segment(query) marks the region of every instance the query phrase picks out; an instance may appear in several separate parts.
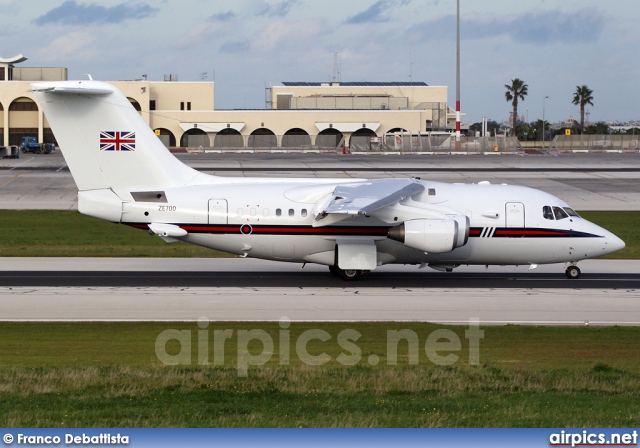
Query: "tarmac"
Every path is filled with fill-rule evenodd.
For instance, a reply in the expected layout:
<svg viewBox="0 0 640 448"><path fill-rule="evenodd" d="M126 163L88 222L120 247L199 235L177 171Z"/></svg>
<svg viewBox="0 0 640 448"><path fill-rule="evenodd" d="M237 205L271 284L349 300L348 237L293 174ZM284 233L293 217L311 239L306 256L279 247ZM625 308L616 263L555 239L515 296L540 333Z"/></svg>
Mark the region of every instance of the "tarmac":
<svg viewBox="0 0 640 448"><path fill-rule="evenodd" d="M564 325L581 326L640 325L639 261L634 260L588 260L581 262L583 277L577 280L565 279L561 265L543 265L531 272L525 267L493 267L463 266L449 274L408 266L382 266L360 282L345 282L330 275L325 267L310 265L301 270L299 264L281 263L250 259L168 259L8 258L0 266L0 282L6 278L11 286L0 286L0 320L23 321L195 321L203 317L211 321L277 321L285 317L293 321L421 321L466 325L474 319L481 325ZM58 282L80 284L84 278L89 278L90 286L57 286ZM617 287L601 287L603 281L616 283ZM166 286L167 281L177 286Z"/></svg>

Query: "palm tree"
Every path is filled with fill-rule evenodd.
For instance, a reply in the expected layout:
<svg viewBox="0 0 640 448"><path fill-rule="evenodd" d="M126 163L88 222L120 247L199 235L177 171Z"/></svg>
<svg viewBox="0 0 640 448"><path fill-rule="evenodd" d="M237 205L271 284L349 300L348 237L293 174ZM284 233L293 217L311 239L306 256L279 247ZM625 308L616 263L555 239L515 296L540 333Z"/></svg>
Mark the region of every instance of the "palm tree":
<svg viewBox="0 0 640 448"><path fill-rule="evenodd" d="M528 85L518 78L516 78L511 81L511 85L505 85L506 89L505 96L507 102L512 102L513 110L512 116L513 118L512 131L512 135L516 135L517 120L518 114L517 116L518 99L524 100L524 98L528 93Z"/></svg>
<svg viewBox="0 0 640 448"><path fill-rule="evenodd" d="M585 106L588 104L593 106L593 98L592 93L594 92L585 85L580 86L576 86L576 92L574 93L573 104L580 106L580 126L581 134L585 133L584 132L584 122Z"/></svg>

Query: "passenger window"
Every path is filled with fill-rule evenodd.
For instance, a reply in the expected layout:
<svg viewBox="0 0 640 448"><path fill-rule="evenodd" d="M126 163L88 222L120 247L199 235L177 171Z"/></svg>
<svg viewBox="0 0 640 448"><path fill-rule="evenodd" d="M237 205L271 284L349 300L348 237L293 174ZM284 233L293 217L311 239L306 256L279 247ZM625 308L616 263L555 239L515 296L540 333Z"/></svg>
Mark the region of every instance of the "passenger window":
<svg viewBox="0 0 640 448"><path fill-rule="evenodd" d="M263 208L263 216L269 216L269 209L265 208L264 210Z"/></svg>
<svg viewBox="0 0 640 448"><path fill-rule="evenodd" d="M294 209L289 209L289 213L288 211L289 216L293 217L295 212L294 213Z"/></svg>
<svg viewBox="0 0 640 448"><path fill-rule="evenodd" d="M282 215L282 211L279 207L277 210L276 208L276 216L280 216Z"/></svg>
<svg viewBox="0 0 640 448"><path fill-rule="evenodd" d="M545 219L552 220L554 219L551 207L549 206L544 206L543 209L543 216Z"/></svg>
<svg viewBox="0 0 640 448"><path fill-rule="evenodd" d="M301 211L301 215L302 217L306 217L307 215L307 209L302 209Z"/></svg>
<svg viewBox="0 0 640 448"><path fill-rule="evenodd" d="M554 205L553 210L553 212L556 220L560 220L568 217L567 213L561 208L559 207L555 207Z"/></svg>
<svg viewBox="0 0 640 448"><path fill-rule="evenodd" d="M569 216L576 217L580 217L572 208L568 207L567 207L562 208L566 211Z"/></svg>

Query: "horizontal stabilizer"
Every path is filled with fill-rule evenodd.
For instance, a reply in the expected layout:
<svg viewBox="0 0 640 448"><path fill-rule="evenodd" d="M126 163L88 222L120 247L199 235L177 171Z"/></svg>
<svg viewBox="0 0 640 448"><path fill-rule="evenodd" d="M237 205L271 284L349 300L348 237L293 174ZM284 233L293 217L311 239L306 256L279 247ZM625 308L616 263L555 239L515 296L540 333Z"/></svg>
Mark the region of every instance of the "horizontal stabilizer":
<svg viewBox="0 0 640 448"><path fill-rule="evenodd" d="M74 94L97 95L106 95L114 93L114 89L110 88L107 86L96 87L95 85L84 83L81 81L69 82L65 85L61 85L52 83L35 83L31 84L31 92L40 92L64 94Z"/></svg>

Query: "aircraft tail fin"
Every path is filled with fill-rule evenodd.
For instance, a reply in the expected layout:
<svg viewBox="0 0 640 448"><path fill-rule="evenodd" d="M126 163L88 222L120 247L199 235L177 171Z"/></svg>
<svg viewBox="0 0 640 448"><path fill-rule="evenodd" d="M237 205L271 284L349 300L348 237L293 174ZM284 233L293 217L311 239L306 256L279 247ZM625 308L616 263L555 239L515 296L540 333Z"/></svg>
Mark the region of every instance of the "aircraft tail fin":
<svg viewBox="0 0 640 448"><path fill-rule="evenodd" d="M196 178L204 175L182 163L170 153L121 91L108 83L89 80L33 83L31 87L50 125L77 185L80 191L103 189L150 189L186 185L194 182Z"/></svg>

